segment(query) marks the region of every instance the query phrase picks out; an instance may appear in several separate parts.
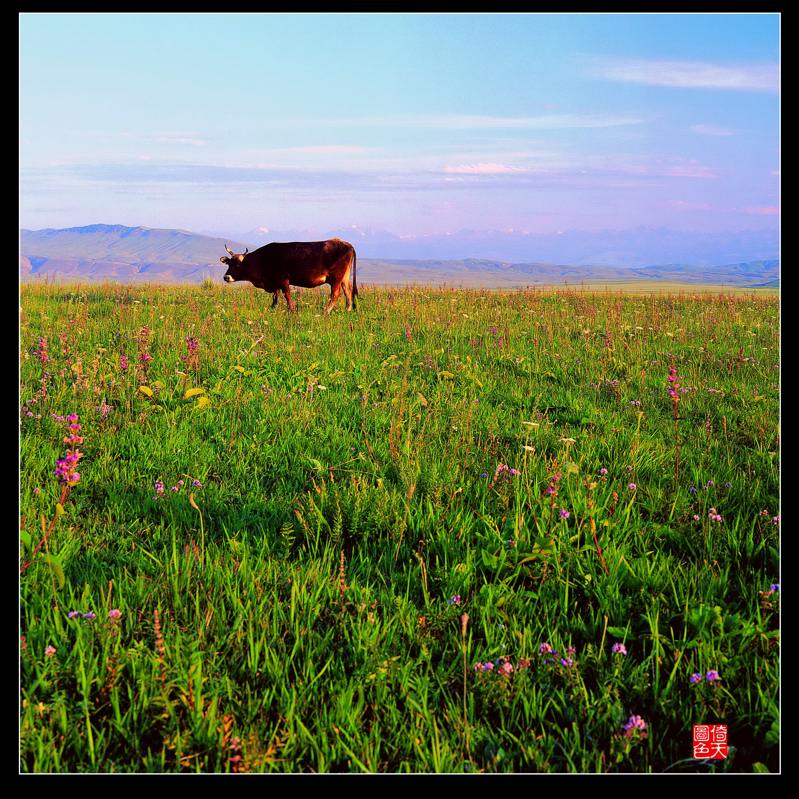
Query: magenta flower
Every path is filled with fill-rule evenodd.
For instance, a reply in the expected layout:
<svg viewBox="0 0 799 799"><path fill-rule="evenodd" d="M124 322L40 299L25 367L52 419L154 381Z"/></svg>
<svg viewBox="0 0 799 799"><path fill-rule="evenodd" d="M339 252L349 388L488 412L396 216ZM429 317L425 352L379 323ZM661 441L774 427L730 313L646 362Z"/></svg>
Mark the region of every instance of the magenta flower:
<svg viewBox="0 0 799 799"><path fill-rule="evenodd" d="M499 665L498 671L504 674L508 675L513 672L513 668L512 664L508 661L504 661Z"/></svg>
<svg viewBox="0 0 799 799"><path fill-rule="evenodd" d="M455 595L450 598L446 601L450 604L458 605L458 607L461 603L461 596L459 595Z"/></svg>
<svg viewBox="0 0 799 799"><path fill-rule="evenodd" d="M628 488L630 491L634 491L637 490L637 485L633 482L632 482L628 484Z"/></svg>
<svg viewBox="0 0 799 799"><path fill-rule="evenodd" d="M622 643L616 643L611 647L611 651L615 654L620 654L626 656L627 652L625 645Z"/></svg>
<svg viewBox="0 0 799 799"><path fill-rule="evenodd" d="M120 368L123 372L127 370L129 366L129 362L127 356L121 353L120 358Z"/></svg>
<svg viewBox="0 0 799 799"><path fill-rule="evenodd" d="M109 619L115 621L119 619L122 615L119 609L114 608L114 609L109 610Z"/></svg>
<svg viewBox="0 0 799 799"><path fill-rule="evenodd" d="M155 482L154 486L156 493L156 498L159 496L163 496L165 489L164 483L160 479Z"/></svg>
<svg viewBox="0 0 799 799"><path fill-rule="evenodd" d="M195 479L192 482L192 486L197 488L201 488L202 486L201 482L199 480Z"/></svg>
<svg viewBox="0 0 799 799"><path fill-rule="evenodd" d="M693 673L689 679L689 680L691 684L695 684L699 683L702 679L702 677L701 673Z"/></svg>
<svg viewBox="0 0 799 799"><path fill-rule="evenodd" d="M608 473L608 469L603 467L599 470L599 474L603 476L606 476Z"/></svg>
<svg viewBox="0 0 799 799"><path fill-rule="evenodd" d="M569 667L573 665L575 661L571 658L562 658L560 662L564 666Z"/></svg>
<svg viewBox="0 0 799 799"><path fill-rule="evenodd" d="M717 670L711 670L706 673L706 677L707 681L715 681L721 679Z"/></svg>
<svg viewBox="0 0 799 799"><path fill-rule="evenodd" d="M567 519L571 516L569 511L565 509L561 509L559 515L561 519Z"/></svg>
<svg viewBox="0 0 799 799"><path fill-rule="evenodd" d="M539 650L540 654L552 653L553 649L549 643L545 642L539 646Z"/></svg>

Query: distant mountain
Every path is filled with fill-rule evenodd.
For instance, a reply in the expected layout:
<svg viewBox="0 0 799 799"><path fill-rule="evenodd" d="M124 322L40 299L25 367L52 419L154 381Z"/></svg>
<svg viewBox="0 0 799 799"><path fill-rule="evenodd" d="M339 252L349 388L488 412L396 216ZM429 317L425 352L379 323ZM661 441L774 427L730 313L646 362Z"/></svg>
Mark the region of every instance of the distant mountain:
<svg viewBox="0 0 799 799"><path fill-rule="evenodd" d="M318 240L337 236L353 242L360 256L367 258L460 260L470 258L515 262L550 262L584 266L598 264L617 266L642 267L652 264L680 263L703 266L778 259L779 235L777 229L706 233L676 231L665 228L645 228L593 231L566 230L558 233L537 234L522 230L477 230L463 229L452 233L399 236L388 231L351 226L344 228L305 230L283 230L261 227L231 235L252 246L260 246L270 241Z"/></svg>
<svg viewBox="0 0 799 799"><path fill-rule="evenodd" d="M592 263L586 264L564 263L566 259L549 262L534 258L520 260L489 258L396 258L368 256L377 239L398 247L404 240L389 233L355 230L338 230L315 236L306 231L285 231L257 230L241 236L243 241L170 229L132 228L119 225L93 225L68 229L22 230L20 240L20 280L38 279L137 282L199 283L207 277L220 281L226 268L219 261L227 245L237 252L255 248L268 241L310 240L338 235L352 242L358 253L358 278L360 283L391 285L409 284L513 287L531 285L636 280L723 284L733 286L752 286L779 285L779 261L775 259L732 261L719 265L676 262L658 266Z"/></svg>
<svg viewBox="0 0 799 799"><path fill-rule="evenodd" d="M115 225L96 224L88 226L64 229L21 230L20 248L22 253L48 258L65 259L76 259L80 261L104 261L122 264L170 263L175 264L218 264L220 257L225 255L225 243L237 252L242 252L247 245L239 242L209 237L183 230L161 229Z"/></svg>

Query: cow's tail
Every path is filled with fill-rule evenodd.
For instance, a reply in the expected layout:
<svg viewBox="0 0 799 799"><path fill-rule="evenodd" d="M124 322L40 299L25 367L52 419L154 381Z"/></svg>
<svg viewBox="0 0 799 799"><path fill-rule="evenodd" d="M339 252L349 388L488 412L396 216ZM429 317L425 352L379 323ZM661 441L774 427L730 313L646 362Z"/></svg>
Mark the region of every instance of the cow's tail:
<svg viewBox="0 0 799 799"><path fill-rule="evenodd" d="M353 247L352 274L352 285L353 307L354 309L356 307L356 303L355 298L358 296L356 275L357 267L357 255L355 250Z"/></svg>

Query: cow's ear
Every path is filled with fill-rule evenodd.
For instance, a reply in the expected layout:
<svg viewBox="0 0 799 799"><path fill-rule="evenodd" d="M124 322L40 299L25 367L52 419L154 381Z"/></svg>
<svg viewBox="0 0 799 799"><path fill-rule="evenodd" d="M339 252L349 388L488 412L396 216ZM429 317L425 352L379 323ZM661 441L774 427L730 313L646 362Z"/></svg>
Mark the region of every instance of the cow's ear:
<svg viewBox="0 0 799 799"><path fill-rule="evenodd" d="M220 257L220 262L224 263L228 263L228 259L225 257Z"/></svg>

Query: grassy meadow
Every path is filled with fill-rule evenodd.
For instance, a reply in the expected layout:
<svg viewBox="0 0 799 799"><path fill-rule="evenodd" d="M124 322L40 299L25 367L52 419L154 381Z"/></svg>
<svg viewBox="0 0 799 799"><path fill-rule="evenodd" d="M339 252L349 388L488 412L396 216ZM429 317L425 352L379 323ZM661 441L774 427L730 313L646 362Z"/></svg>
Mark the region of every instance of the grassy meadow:
<svg viewBox="0 0 799 799"><path fill-rule="evenodd" d="M779 763L779 304L774 292L701 292L695 287L657 295L583 291L370 290L362 286L357 312L320 315L329 291L303 291L295 315L260 290L205 286L22 286L20 333L20 771L27 772L777 772ZM692 759L692 724L728 724L728 759Z"/></svg>

